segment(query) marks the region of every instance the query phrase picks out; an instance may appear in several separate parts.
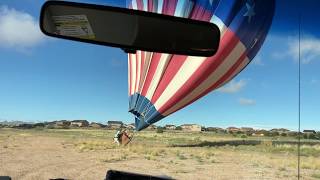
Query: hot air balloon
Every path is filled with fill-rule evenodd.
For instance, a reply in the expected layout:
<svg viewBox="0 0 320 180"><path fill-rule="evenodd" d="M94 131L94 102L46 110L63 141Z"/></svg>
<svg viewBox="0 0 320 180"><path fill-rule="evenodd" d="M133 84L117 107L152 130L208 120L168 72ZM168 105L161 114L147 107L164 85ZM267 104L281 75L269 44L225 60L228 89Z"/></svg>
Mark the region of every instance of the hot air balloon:
<svg viewBox="0 0 320 180"><path fill-rule="evenodd" d="M221 34L219 49L215 55L211 57L200 57L137 51L136 54L128 54L128 74L129 110L135 117L135 129L139 131L188 105L225 84L233 78L250 63L257 53L262 45L265 39L272 22L275 8L275 0L167 0L128 0L127 6L133 9L193 19L203 21L208 21L215 24L219 27Z"/></svg>

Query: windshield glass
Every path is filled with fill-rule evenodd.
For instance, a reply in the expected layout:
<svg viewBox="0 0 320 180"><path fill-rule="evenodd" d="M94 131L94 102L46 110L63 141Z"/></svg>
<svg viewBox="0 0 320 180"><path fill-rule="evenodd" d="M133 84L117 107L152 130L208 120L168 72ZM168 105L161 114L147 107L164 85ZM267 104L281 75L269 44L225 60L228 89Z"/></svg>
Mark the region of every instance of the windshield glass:
<svg viewBox="0 0 320 180"><path fill-rule="evenodd" d="M206 58L138 51L134 54L127 54L121 49L46 37L39 29L39 12L45 0L1 0L0 7L0 176L9 176L15 179L104 179L108 170L115 170L178 179L298 179L320 179L320 126L319 115L320 65L320 36L319 32L320 2L316 0L280 0L275 2L259 0L224 1L194 0L72 0L78 2L126 8L210 22L217 25L221 33L219 50L215 56Z"/></svg>

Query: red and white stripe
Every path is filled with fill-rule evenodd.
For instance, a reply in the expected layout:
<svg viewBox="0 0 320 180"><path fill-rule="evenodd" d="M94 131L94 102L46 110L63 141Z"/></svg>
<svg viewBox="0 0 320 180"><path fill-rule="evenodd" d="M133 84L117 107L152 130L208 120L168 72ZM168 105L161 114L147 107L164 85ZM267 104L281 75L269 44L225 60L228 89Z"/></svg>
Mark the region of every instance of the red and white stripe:
<svg viewBox="0 0 320 180"><path fill-rule="evenodd" d="M235 34L229 29L225 25L219 18L214 15L209 15L204 12L197 10L195 14L186 14L195 19L210 21L216 24L219 28L221 32L221 37L220 46L217 52L214 56L208 58L204 57L199 57L153 53L138 51L136 55L132 54L128 56L129 70L129 95L133 95L134 93L138 93L148 98L158 111L162 115L166 116L188 105L211 91L220 87L232 79L236 75L250 62L246 54L246 49L244 45ZM155 12L179 16L185 15L185 13L179 11L175 12L173 8L162 8L168 5L168 0L149 1L153 3L157 3L157 6L147 4L148 0L133 0L131 5L133 9L146 10L150 11L150 7ZM175 0L176 6L184 0Z"/></svg>

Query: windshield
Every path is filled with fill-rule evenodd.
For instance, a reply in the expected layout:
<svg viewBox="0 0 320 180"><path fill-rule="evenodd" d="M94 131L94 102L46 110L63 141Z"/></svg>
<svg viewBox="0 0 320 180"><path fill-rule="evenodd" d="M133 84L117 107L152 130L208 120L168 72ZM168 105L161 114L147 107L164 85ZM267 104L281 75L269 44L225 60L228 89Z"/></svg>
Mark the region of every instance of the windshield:
<svg viewBox="0 0 320 180"><path fill-rule="evenodd" d="M319 32L320 2L316 0L282 0L274 1L250 0L246 1L176 0L77 0L72 1L133 9L211 22L217 25L221 33L219 50L214 57L196 57L139 51L128 54L121 49L46 37L39 29L39 12L45 0L1 0L0 7L0 176L9 176L15 179L104 179L108 170L115 170L178 179L320 179L320 123L319 119L320 63L320 36Z"/></svg>

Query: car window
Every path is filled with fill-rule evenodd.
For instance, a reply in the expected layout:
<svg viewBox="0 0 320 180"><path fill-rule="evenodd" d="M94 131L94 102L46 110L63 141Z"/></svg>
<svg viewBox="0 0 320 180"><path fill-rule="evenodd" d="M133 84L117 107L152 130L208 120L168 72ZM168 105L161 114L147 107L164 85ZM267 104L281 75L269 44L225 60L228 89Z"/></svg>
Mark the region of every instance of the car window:
<svg viewBox="0 0 320 180"><path fill-rule="evenodd" d="M213 58L193 57L138 51L134 54L127 54L120 49L47 37L39 30L39 15L43 0L1 0L0 5L0 176L9 176L15 179L50 179L54 178L77 179L104 179L108 170L115 170L178 179L320 179L320 150L319 97L317 93L320 89L319 58L319 2L315 0L283 0L275 1L274 15L270 16L267 1L264 9L256 4L264 2L259 0L235 1L187 0L75 0L72 1L133 9L211 22L219 26L223 39L219 44L226 50L217 55L232 60L215 64L222 58ZM264 23L254 21L259 15L258 9L266 11L264 17L273 19ZM242 50L247 53L243 56L243 61L236 61L235 57L240 57ZM241 27L242 21L247 23L247 27Z"/></svg>
<svg viewBox="0 0 320 180"><path fill-rule="evenodd" d="M317 60L318 54L318 50L317 45L319 41L319 33L314 29L320 25L318 22L312 22L312 18L320 15L311 2L309 2L303 6L310 11L304 11L301 15L301 20L300 25L301 29L300 36L300 50L301 72L301 118L301 129L303 136L301 137L300 154L300 174L302 178L307 178L309 173L311 177L316 179L320 177L318 169L319 169L319 161L314 157L317 157L319 152L319 144L318 144L320 137L318 126L319 121L315 118L319 116L319 112L316 110L319 105L319 97L315 93L319 91L319 86L318 82L319 72L313 69L320 65Z"/></svg>

